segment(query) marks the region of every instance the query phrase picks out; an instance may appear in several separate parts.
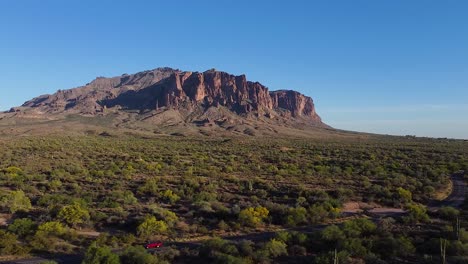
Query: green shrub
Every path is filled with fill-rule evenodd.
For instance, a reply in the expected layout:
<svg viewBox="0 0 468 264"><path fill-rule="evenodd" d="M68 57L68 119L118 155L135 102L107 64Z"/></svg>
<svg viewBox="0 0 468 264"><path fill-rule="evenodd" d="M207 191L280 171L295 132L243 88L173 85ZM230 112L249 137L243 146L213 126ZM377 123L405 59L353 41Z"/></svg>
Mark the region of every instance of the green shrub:
<svg viewBox="0 0 468 264"><path fill-rule="evenodd" d="M265 219L266 219L269 213L268 209L264 207L259 206L255 208L250 207L243 210L239 213L239 220L242 224L255 227L259 225Z"/></svg>
<svg viewBox="0 0 468 264"><path fill-rule="evenodd" d="M287 256L288 254L287 249L287 245L283 242L279 240L273 239L266 243L264 247L264 248L268 253L269 251L270 256L275 257L277 257L285 255Z"/></svg>
<svg viewBox="0 0 468 264"><path fill-rule="evenodd" d="M166 233L168 229L168 228L167 224L163 221L161 220L157 220L155 216L149 216L145 218L145 219L137 228L137 235L144 238L148 238L154 235Z"/></svg>
<svg viewBox="0 0 468 264"><path fill-rule="evenodd" d="M79 203L74 203L74 204L66 206L65 206L60 210L58 214L58 218L73 227L77 225L77 224L81 224L89 220L90 219L90 215L87 209L83 208Z"/></svg>
<svg viewBox="0 0 468 264"><path fill-rule="evenodd" d="M8 226L8 230L13 233L14 233L20 237L26 237L26 236L34 234L35 231L37 227L34 221L28 218L22 218L20 219L15 219L13 223Z"/></svg>
<svg viewBox="0 0 468 264"><path fill-rule="evenodd" d="M17 236L15 234L7 232L3 230L0 230L0 255L22 255L27 254L28 250L20 245L17 240Z"/></svg>
<svg viewBox="0 0 468 264"><path fill-rule="evenodd" d="M3 208L8 209L10 213L14 213L18 211L25 211L25 212L29 211L32 207L30 200L24 193L21 189L17 191L13 191L5 196L0 200L0 204Z"/></svg>
<svg viewBox="0 0 468 264"><path fill-rule="evenodd" d="M147 252L147 251L144 247L140 246L131 246L127 248L126 248L124 252L120 255L120 262L123 264L159 264L158 258L151 254Z"/></svg>
<svg viewBox="0 0 468 264"><path fill-rule="evenodd" d="M85 264L119 264L120 262L118 255L111 252L110 248L109 248L105 246L98 246L94 241L88 248L85 255L84 259L82 263Z"/></svg>

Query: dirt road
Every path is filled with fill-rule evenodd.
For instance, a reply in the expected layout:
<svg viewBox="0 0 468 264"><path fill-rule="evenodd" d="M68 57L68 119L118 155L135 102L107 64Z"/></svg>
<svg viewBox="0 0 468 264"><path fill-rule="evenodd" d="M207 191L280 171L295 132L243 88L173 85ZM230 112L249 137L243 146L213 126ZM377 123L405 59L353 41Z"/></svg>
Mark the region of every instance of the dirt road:
<svg viewBox="0 0 468 264"><path fill-rule="evenodd" d="M448 206L456 208L461 206L465 200L465 199L468 194L468 189L464 177L465 171L460 171L460 172L453 174L451 178L453 185L452 191L449 196L445 199L441 201L434 201L428 204L428 211L436 211L442 207L446 207Z"/></svg>

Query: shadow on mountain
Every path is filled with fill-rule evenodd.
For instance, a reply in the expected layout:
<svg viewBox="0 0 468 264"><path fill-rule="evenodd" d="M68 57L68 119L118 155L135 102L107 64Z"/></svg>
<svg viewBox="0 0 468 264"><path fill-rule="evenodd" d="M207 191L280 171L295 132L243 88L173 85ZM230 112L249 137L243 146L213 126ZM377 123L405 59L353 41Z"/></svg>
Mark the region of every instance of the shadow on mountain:
<svg viewBox="0 0 468 264"><path fill-rule="evenodd" d="M163 95L164 88L164 84L159 83L136 91L134 90L129 90L120 94L116 98L108 99L103 100L98 102L101 106L112 107L119 106L126 110L139 110L156 109L157 103L161 104Z"/></svg>

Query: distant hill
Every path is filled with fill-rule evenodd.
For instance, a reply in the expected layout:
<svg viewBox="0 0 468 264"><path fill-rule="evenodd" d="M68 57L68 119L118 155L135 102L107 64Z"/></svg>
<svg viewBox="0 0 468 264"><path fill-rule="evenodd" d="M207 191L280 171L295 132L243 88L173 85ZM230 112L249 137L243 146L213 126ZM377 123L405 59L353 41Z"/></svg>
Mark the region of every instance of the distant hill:
<svg viewBox="0 0 468 264"><path fill-rule="evenodd" d="M282 133L287 130L329 129L316 112L312 99L296 91L290 90L269 91L267 87L257 82L248 81L245 75L236 76L228 73L212 69L204 72L191 72L168 68L159 68L152 70L109 78L99 77L84 86L66 90L61 90L51 95L43 95L26 102L22 106L13 108L2 116L3 123L21 119L20 124L29 120L38 120L72 121L105 125L110 127L151 131L159 133L197 133L208 134L216 132L225 132L255 135Z"/></svg>

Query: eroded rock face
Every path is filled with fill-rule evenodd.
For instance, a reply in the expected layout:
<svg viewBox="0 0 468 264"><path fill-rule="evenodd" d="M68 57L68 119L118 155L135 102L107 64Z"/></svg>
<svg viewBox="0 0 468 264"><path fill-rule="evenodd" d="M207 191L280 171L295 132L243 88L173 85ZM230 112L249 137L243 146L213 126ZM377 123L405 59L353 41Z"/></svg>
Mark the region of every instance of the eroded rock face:
<svg viewBox="0 0 468 264"><path fill-rule="evenodd" d="M270 96L272 97L273 101L273 107L285 109L291 112L292 116L308 116L314 118L319 117L315 111L313 100L309 97L303 95L298 92L290 90L282 90L280 91L276 91L270 92Z"/></svg>
<svg viewBox="0 0 468 264"><path fill-rule="evenodd" d="M109 78L100 77L84 86L68 90L63 90L51 95L46 95L35 98L23 104L22 109L34 109L42 113L73 113L93 115L101 112L105 109L118 106L122 109L135 110L147 110L176 109L188 112L201 107L205 109L222 106L238 114L253 114L270 118L276 116L298 118L321 124L320 118L317 114L312 99L297 92L284 90L269 92L268 88L257 82L249 82L244 75L237 76L212 69L204 72L186 72L169 68L158 68L154 70L141 72L131 75L125 74L121 76Z"/></svg>
<svg viewBox="0 0 468 264"><path fill-rule="evenodd" d="M200 103L206 106L224 106L238 113L245 113L253 111L258 111L264 108L269 109L273 109L272 101L267 88L258 83L247 82L245 75L236 76L223 72L210 70L203 73L174 73L174 76L169 79L173 88L168 91L169 94L175 96L164 106L177 106L187 98L191 101L196 103Z"/></svg>

